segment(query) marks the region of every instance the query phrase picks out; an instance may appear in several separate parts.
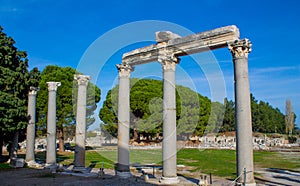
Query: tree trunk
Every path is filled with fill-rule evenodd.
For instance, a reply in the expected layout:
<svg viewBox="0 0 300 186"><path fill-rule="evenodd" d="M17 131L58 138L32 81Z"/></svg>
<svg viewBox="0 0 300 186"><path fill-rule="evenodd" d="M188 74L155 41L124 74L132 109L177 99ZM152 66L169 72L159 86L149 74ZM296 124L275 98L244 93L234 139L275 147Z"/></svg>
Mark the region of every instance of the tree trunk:
<svg viewBox="0 0 300 186"><path fill-rule="evenodd" d="M10 159L18 158L17 157L18 145L19 131L17 131L14 133L13 140L13 141L10 147L9 155Z"/></svg>
<svg viewBox="0 0 300 186"><path fill-rule="evenodd" d="M137 141L138 137L138 133L136 128L135 126L133 130L134 132L134 136L133 137L134 141Z"/></svg>
<svg viewBox="0 0 300 186"><path fill-rule="evenodd" d="M2 152L3 148L3 136L2 129L0 129L0 157L2 157L3 151Z"/></svg>
<svg viewBox="0 0 300 186"><path fill-rule="evenodd" d="M63 128L59 128L58 131L59 145L59 152L64 152L64 137Z"/></svg>

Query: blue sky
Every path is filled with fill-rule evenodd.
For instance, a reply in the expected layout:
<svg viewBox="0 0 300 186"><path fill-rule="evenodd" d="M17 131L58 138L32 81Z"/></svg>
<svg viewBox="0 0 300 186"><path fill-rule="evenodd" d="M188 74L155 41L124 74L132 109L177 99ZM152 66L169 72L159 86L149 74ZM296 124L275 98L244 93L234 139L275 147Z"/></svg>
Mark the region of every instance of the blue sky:
<svg viewBox="0 0 300 186"><path fill-rule="evenodd" d="M237 25L240 30L241 38L249 38L253 44L253 50L249 55L249 72L251 91L257 99L265 101L285 112L285 99L291 99L296 115L300 118L300 56L299 47L300 39L299 35L300 31L300 1L294 0L285 1L281 0L263 1L192 0L182 1L169 0L165 1L159 0L146 1L142 0L115 0L105 1L87 0L83 1L73 0L52 1L48 0L0 0L0 25L4 28L4 32L13 37L17 43L17 47L28 52L30 68L37 67L41 69L48 65L53 64L77 68L82 65L91 70L95 69L97 63L104 64L92 80L102 89L102 102L105 98L106 92L116 83L117 71L114 65L120 63L122 53L154 42L155 36L153 32L169 28L180 35L188 34L188 30L195 33L229 25ZM230 53L227 48L203 54L200 67L189 57L184 57L179 65L177 75L177 83L188 86L209 97L213 98L212 86L219 88L219 84L212 85L214 74L205 73L206 64L211 60L217 63L225 84L225 95L232 100L234 95L233 84L233 65ZM153 27L139 26L133 31L126 31L113 37L109 35L125 24L144 20L152 20L163 21L167 24L157 24ZM161 77L161 67L156 63L150 65L138 66L132 74L133 77ZM97 61L98 57L107 54L110 46L117 46L119 41L125 38L138 38L147 37L141 42L133 42L128 46L121 46L113 54L109 55L106 61ZM109 36L102 46L91 57L95 56L94 65L84 65L82 61L83 57L91 48L104 39L103 34ZM175 24L187 30L175 29L176 25L169 27L167 23Z"/></svg>

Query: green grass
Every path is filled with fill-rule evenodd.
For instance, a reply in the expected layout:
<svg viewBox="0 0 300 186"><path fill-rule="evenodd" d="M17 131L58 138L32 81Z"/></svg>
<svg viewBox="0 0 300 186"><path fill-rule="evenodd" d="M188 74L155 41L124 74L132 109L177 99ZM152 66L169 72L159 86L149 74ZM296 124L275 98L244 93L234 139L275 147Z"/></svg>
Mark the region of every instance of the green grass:
<svg viewBox="0 0 300 186"><path fill-rule="evenodd" d="M177 164L183 164L183 165L192 167L192 171L199 171L207 174L211 173L214 175L225 177L231 177L235 175L235 158L235 151L229 150L208 150L188 149L183 149L178 152L177 158L178 156Z"/></svg>
<svg viewBox="0 0 300 186"><path fill-rule="evenodd" d="M200 172L208 174L211 173L216 176L218 176L230 178L234 178L236 174L236 162L235 151L231 150L209 150L187 149L181 149L177 154L177 164L181 164L189 167L190 171L195 172L199 171ZM279 168L283 169L296 170L300 168L300 161L296 161L291 159L288 159L281 154L277 152L254 151L254 163L256 167L267 168ZM97 151L87 151L86 156L86 166L102 167L102 163L104 163L104 168L113 168L115 162L117 162L117 149L106 149L104 148ZM135 149L130 151L130 163L153 164L157 164L161 165L162 155L162 150L137 150ZM71 157L70 155L64 162L68 162L73 161L73 153Z"/></svg>
<svg viewBox="0 0 300 186"><path fill-rule="evenodd" d="M257 151L255 151L254 154L254 162L259 166L257 167L268 168L277 168L291 170L296 170L300 168L300 157L298 156L292 157L288 157L288 158L282 154L277 152Z"/></svg>
<svg viewBox="0 0 300 186"><path fill-rule="evenodd" d="M188 166L189 170L193 172L199 172L208 174L212 172L212 175L230 178L234 178L236 174L236 152L232 150L209 150L187 149L181 149L177 154L177 164ZM265 168L277 168L298 171L300 170L300 156L287 156L281 153L277 152L254 151L254 163L256 167ZM114 149L104 147L98 150L90 150L86 151L86 167L92 167L99 168L101 167L113 169L114 165L117 161L117 148L112 148ZM157 164L161 165L162 157L162 150L137 150L135 149L130 152L130 163L153 164ZM57 153L57 162L68 165L73 163L74 153L72 152ZM41 160L45 160L45 152L35 154ZM0 169L8 168L9 164L0 164Z"/></svg>
<svg viewBox="0 0 300 186"><path fill-rule="evenodd" d="M0 163L0 169L12 169L12 167L10 167L10 165L6 163Z"/></svg>

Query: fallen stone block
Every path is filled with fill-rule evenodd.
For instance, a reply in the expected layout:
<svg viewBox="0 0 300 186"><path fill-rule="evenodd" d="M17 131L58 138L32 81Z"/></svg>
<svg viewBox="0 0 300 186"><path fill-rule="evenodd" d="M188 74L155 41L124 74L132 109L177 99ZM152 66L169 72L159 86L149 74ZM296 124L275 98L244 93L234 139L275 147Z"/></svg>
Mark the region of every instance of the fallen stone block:
<svg viewBox="0 0 300 186"><path fill-rule="evenodd" d="M14 158L10 160L10 166L16 168L20 168L24 167L25 163L25 160L22 158Z"/></svg>

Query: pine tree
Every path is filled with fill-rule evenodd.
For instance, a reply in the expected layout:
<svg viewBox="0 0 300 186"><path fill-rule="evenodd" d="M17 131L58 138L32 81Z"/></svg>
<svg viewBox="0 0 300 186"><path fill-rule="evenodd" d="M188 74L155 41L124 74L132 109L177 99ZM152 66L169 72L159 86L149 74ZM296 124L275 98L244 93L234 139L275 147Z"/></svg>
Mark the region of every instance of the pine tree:
<svg viewBox="0 0 300 186"><path fill-rule="evenodd" d="M76 111L77 87L77 83L74 79L74 75L77 73L76 70L70 67L62 67L50 65L43 70L39 76L40 80L38 85L40 89L37 95L37 108L38 116L37 129L37 133L46 135L47 112L48 98L48 87L46 82L53 81L61 82L61 86L57 90L56 114L57 118L57 131L59 142L59 151L64 151L64 136L72 137L64 134L64 130L74 130L75 121ZM96 105L100 100L100 96L101 92L99 88L93 84L89 82L87 93L87 127L94 123L95 119L93 114L96 109ZM69 133L70 136L74 131Z"/></svg>
<svg viewBox="0 0 300 186"><path fill-rule="evenodd" d="M0 132L1 134L0 145L5 144L9 144L10 158L16 157L16 153L18 141L18 138L24 138L25 130L27 123L27 105L28 83L28 79L29 77L27 67L28 69L28 61L26 52L20 51L14 46L15 42L12 38L7 36L3 31L2 27L0 26L0 92Z"/></svg>

